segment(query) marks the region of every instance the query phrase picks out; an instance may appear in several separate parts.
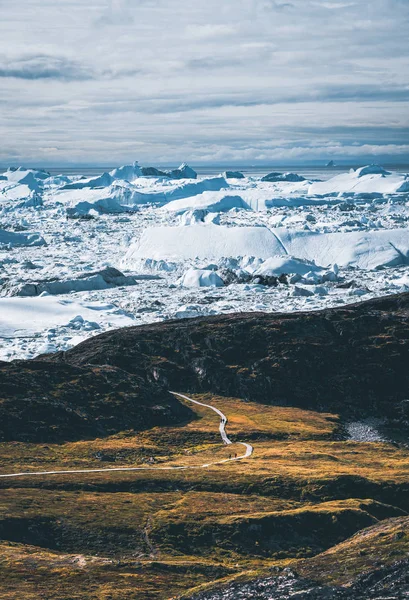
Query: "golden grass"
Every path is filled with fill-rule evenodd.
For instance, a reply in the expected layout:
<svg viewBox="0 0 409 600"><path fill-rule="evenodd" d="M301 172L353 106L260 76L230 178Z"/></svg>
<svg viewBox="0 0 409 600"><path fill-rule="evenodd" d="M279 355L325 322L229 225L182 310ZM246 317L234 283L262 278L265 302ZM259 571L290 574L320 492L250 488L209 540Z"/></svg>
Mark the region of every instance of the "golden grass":
<svg viewBox="0 0 409 600"><path fill-rule="evenodd" d="M315 577L328 566L328 580L336 581L338 560L346 561L345 578L365 568L374 552L404 554L407 540L392 529L372 536L368 546L359 549L353 538L314 558L299 560L315 553L321 530L325 549L369 523L397 514L396 509L373 501L372 497L387 504L406 500L397 493L398 486L409 486L409 451L386 444L336 441L334 434L340 429L338 416L288 407L273 407L205 394L193 397L221 409L228 417L227 433L236 441L249 441L254 447L254 456L242 461L190 471L139 471L0 480L0 537L17 543L0 542L0 594L1 600L101 598L105 600L162 599L179 595L191 587L209 585L209 581L240 576L240 572L262 573L271 565L292 562ZM0 444L1 472L132 466L147 466L149 457L155 457L153 466L200 465L243 452L242 445L222 446L218 430L219 417L211 411L188 403L198 418L179 427L165 427L137 433L129 431L105 438L61 444L27 444L16 442ZM303 535L302 523L315 520L318 539ZM354 562L354 555L362 551L362 561ZM269 535L272 544L262 546ZM280 537L282 525L287 534ZM96 459L98 453L108 460Z"/></svg>
<svg viewBox="0 0 409 600"><path fill-rule="evenodd" d="M195 561L188 561L177 563L122 561L90 556L79 553L73 554L52 552L32 546L0 542L0 566L1 596L2 600L85 600L156 600L181 594L186 588L224 576L229 572L215 565Z"/></svg>
<svg viewBox="0 0 409 600"><path fill-rule="evenodd" d="M390 565L409 556L409 517L399 517L384 521L357 533L352 537L317 556L308 560L297 562L296 569L300 574L324 583L343 585L358 575L368 572L377 567Z"/></svg>
<svg viewBox="0 0 409 600"><path fill-rule="evenodd" d="M194 465L227 458L231 454L242 454L242 447L223 448L218 430L219 418L212 410L186 402L198 418L182 427L162 427L143 432L126 431L106 438L59 444L34 444L19 442L0 443L0 462L3 472L13 472L21 470L44 470L102 468L112 466L149 466L148 458L153 457L156 464ZM232 437L238 441L260 437L300 439L325 439L331 436L338 425L337 417L330 414L323 414L286 407L274 407L248 403L238 399L215 397L208 395L195 395L194 398L222 409L229 419L227 430ZM97 455L102 455L105 460L101 460Z"/></svg>
<svg viewBox="0 0 409 600"><path fill-rule="evenodd" d="M236 398L229 398L203 394L191 396L204 403L210 404L223 411L228 418L227 432L233 436L243 438L250 435L253 440L258 436L274 439L283 437L294 439L300 438L304 439L329 438L340 423L337 416L330 413L321 413L290 407L269 406L256 403L245 402ZM202 407L194 407L194 411L201 417L200 421L193 421L187 425L187 430L198 431L210 431L217 419L217 415ZM192 407L191 403L185 403Z"/></svg>

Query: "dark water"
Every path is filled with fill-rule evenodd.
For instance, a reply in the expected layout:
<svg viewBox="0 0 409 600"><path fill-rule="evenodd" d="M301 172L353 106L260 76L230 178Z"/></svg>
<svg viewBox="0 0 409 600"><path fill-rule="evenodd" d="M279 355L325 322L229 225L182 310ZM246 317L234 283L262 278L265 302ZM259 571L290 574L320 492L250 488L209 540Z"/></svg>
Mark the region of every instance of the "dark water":
<svg viewBox="0 0 409 600"><path fill-rule="evenodd" d="M273 171L284 172L295 172L309 179L318 179L325 180L344 172L348 171L352 168L356 169L364 164L356 163L357 164L335 166L328 168L324 166L296 165L273 165L261 166L249 165L245 166L229 165L221 165L200 166L190 165L201 177L217 175L226 171L241 171L245 176L256 177L261 177ZM59 167L45 167L44 169L52 175L72 175L95 176L111 170L119 165L105 166L87 166L83 166ZM388 164L382 163L384 167L392 171L396 171L402 173L409 173L409 164ZM157 168L165 170L171 169L177 167L161 167L160 164ZM38 165L35 166L31 165L30 168L43 168ZM0 167L0 172L6 170Z"/></svg>

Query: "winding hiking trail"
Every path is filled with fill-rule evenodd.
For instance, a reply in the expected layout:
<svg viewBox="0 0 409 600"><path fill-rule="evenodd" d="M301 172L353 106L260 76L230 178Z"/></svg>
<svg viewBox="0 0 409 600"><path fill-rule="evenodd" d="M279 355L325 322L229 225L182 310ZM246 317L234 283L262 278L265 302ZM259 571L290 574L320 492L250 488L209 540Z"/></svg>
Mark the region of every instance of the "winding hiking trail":
<svg viewBox="0 0 409 600"><path fill-rule="evenodd" d="M121 467L97 469L86 469L64 470L33 472L24 472L8 474L0 474L0 478L13 478L31 476L38 476L93 473L122 472L128 472L146 470L189 470L206 468L234 461L238 461L247 458L251 456L253 452L253 448L250 444L242 442L235 442L245 447L245 453L242 455L213 462L200 465L187 466L141 467ZM220 422L219 429L222 440L225 445L230 445L234 443L228 437L225 428L227 421L227 417L218 409L209 404L204 404L185 395L175 392L169 392L194 404L213 410L221 418Z"/></svg>

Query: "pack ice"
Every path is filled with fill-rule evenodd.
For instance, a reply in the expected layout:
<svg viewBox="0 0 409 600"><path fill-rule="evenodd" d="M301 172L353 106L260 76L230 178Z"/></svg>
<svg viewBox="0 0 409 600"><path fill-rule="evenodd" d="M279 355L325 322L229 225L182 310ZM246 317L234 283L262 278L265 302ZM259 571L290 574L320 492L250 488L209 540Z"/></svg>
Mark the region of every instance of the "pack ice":
<svg viewBox="0 0 409 600"><path fill-rule="evenodd" d="M0 175L0 320L1 358L9 360L67 348L87 337L114 327L237 311L280 311L313 310L409 289L409 175L371 164L344 173L327 167L319 178L308 173L269 171L258 177L234 170L201 176L185 163L174 169L131 163L96 175L52 174L39 169L11 168Z"/></svg>

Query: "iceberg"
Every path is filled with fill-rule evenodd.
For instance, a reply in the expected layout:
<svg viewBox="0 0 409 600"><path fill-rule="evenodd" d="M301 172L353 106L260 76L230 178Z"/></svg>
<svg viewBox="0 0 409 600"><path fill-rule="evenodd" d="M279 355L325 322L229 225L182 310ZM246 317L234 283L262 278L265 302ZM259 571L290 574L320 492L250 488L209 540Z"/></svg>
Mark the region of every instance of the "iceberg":
<svg viewBox="0 0 409 600"><path fill-rule="evenodd" d="M19 285L6 287L6 296L12 296L29 297L38 296L44 293L52 295L67 294L74 292L78 292L109 289L120 286L133 286L137 285L135 278L125 275L113 267L108 267L102 270L92 273L87 273L81 274L74 278L63 279L59 280L46 280L34 282L29 282Z"/></svg>
<svg viewBox="0 0 409 600"><path fill-rule="evenodd" d="M230 210L233 208L249 209L249 207L239 195L226 195L225 192L209 192L207 191L197 195L172 201L168 203L164 206L164 210L180 214L188 211L205 210L209 212L222 212Z"/></svg>
<svg viewBox="0 0 409 600"><path fill-rule="evenodd" d="M17 233L0 229L0 249L3 247L13 248L13 247L36 246L41 246L46 244L45 240L37 233Z"/></svg>
<svg viewBox="0 0 409 600"><path fill-rule="evenodd" d="M220 260L225 257L239 257L250 256L272 261L264 268L279 271L281 267L291 272L290 268L297 268L296 272L318 269L335 264L345 267L352 267L369 270L409 264L409 229L377 230L340 233L327 233L279 228L272 230L266 227L229 227L208 223L171 227L157 227L144 230L139 240L131 245L124 258L124 264L131 266L141 259L166 260L180 261L198 259ZM273 260L273 256L288 256L286 264L282 258ZM295 260L309 261L313 264L291 262Z"/></svg>
<svg viewBox="0 0 409 600"><path fill-rule="evenodd" d="M168 177L167 173L158 169L154 167L143 167L141 168L142 176L147 177Z"/></svg>
<svg viewBox="0 0 409 600"><path fill-rule="evenodd" d="M113 180L125 180L130 182L139 177L142 176L142 171L137 162L135 162L131 165L119 167L111 171L109 174Z"/></svg>
<svg viewBox="0 0 409 600"><path fill-rule="evenodd" d="M210 270L197 269L191 268L181 277L180 281L180 285L187 287L223 287L224 283L220 276L214 271Z"/></svg>
<svg viewBox="0 0 409 600"><path fill-rule="evenodd" d="M166 199L168 202L179 199L192 197L207 191L219 191L230 187L226 180L222 177L215 177L213 178L204 179L193 183L183 183L170 191L165 193Z"/></svg>
<svg viewBox="0 0 409 600"><path fill-rule="evenodd" d="M373 193L390 194L409 191L409 181L402 174L390 172L376 165L370 165L356 170L352 170L348 173L343 173L323 182L314 182L309 186L308 195L322 195L347 193L360 194L369 194Z"/></svg>
<svg viewBox="0 0 409 600"><path fill-rule="evenodd" d="M64 185L61 189L65 190L74 189L80 190L86 188L96 188L107 187L111 185L114 179L110 173L104 173L97 177L86 178L82 178L78 180Z"/></svg>
<svg viewBox="0 0 409 600"><path fill-rule="evenodd" d="M197 173L185 163L183 163L180 167L171 171L166 172L167 176L171 178L172 179L196 179L197 177Z"/></svg>
<svg viewBox="0 0 409 600"><path fill-rule="evenodd" d="M25 183L29 185L32 181L40 182L45 180L49 178L50 174L48 172L40 170L26 169L24 167L20 167L15 169L8 169L3 175L8 181L16 183Z"/></svg>
<svg viewBox="0 0 409 600"><path fill-rule="evenodd" d="M409 229L374 230L363 232L327 233L280 229L274 230L288 254L303 259L309 260L321 265L337 264L343 267L352 267L369 270L409 264Z"/></svg>
<svg viewBox="0 0 409 600"><path fill-rule="evenodd" d="M223 173L224 178L227 179L245 179L245 178L244 174L239 171L227 171Z"/></svg>
<svg viewBox="0 0 409 600"><path fill-rule="evenodd" d="M357 177L362 177L366 175L374 174L386 176L387 175L391 175L391 173L380 166L375 164L372 164L356 169L355 173Z"/></svg>
<svg viewBox="0 0 409 600"><path fill-rule="evenodd" d="M284 255L282 256L275 256L270 258L265 261L255 270L253 274L265 277L270 277L274 276L278 277L283 274L295 274L303 276L309 273L323 273L323 268L318 266L313 262L303 259L298 259L288 255Z"/></svg>
<svg viewBox="0 0 409 600"><path fill-rule="evenodd" d="M253 256L265 259L283 252L282 244L272 231L266 227L229 227L206 223L197 225L170 227L155 227L144 230L140 239L131 245L124 258L124 264L131 267L141 259L168 260L180 261L198 258L202 259L219 260L224 257Z"/></svg>
<svg viewBox="0 0 409 600"><path fill-rule="evenodd" d="M303 177L295 173L288 173L272 172L263 177L260 181L267 182L301 182L307 180Z"/></svg>

